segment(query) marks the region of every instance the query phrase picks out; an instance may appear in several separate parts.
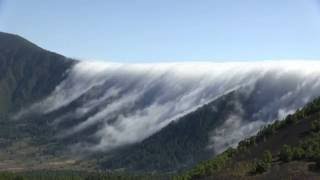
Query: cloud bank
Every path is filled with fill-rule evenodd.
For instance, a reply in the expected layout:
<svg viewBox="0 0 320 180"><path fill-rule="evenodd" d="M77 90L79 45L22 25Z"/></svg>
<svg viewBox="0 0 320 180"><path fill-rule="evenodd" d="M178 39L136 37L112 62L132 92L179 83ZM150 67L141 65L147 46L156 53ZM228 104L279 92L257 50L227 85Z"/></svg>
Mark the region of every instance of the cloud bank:
<svg viewBox="0 0 320 180"><path fill-rule="evenodd" d="M120 64L96 62L80 62L70 69L68 77L58 86L50 96L19 113L19 117L29 113L42 115L55 114L51 122L52 126L60 128L57 137L62 138L69 137L75 134L82 133L90 128L95 127L95 131L87 136L97 140L93 142L84 142L83 147L92 150L111 150L117 147L138 142L150 136L175 120L231 91L238 91L246 95L247 101L255 106L250 107L242 102L233 102L238 104L237 113L231 114L226 118L224 123L210 134L212 140L211 145L216 151L220 151L229 146L234 146L241 139L257 131L259 127L277 118L281 118L297 109L316 96L320 95L320 63L311 61L307 62L300 61L286 62L248 62L226 63L171 63L149 64ZM62 125L68 123L68 128Z"/></svg>

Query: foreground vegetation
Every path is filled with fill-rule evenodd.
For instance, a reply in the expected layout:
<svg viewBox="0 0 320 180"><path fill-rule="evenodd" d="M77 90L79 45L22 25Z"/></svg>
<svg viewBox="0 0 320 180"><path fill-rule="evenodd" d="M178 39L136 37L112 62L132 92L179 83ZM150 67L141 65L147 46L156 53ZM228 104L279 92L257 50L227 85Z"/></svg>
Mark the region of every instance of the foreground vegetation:
<svg viewBox="0 0 320 180"><path fill-rule="evenodd" d="M273 171L276 165L279 170L279 166L283 166L287 164L286 168L290 168L290 163L295 164L292 162L300 162L303 164L308 164L308 170L312 171L315 176L319 175L320 169L320 98L313 101L292 115L288 115L284 120L275 122L264 127L254 136L241 141L236 149L231 148L211 160L205 161L199 164L194 168L175 177L175 179L183 180L207 178L214 177L214 179L230 179L242 177L255 178L264 177L268 176L268 171ZM289 178L290 174L287 174L283 176Z"/></svg>

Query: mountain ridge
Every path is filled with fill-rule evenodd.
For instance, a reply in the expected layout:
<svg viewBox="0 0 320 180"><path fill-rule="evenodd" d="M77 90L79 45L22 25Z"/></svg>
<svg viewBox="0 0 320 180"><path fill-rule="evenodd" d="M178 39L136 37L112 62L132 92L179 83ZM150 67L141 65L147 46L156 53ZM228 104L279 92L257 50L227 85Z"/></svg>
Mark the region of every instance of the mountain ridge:
<svg viewBox="0 0 320 180"><path fill-rule="evenodd" d="M113 171L138 173L153 172L171 173L187 169L199 162L217 155L229 147L235 147L241 140L257 133L260 128L276 119L280 119L302 107L309 101L320 95L320 64L316 62L300 62L296 65L285 62L238 63L150 64L120 64L77 61L43 49L18 36L0 33L0 69L4 70L0 75L0 122L2 130L0 134L0 159L3 163L0 169L22 168L27 170L40 168L55 169L67 168L72 169Z"/></svg>
<svg viewBox="0 0 320 180"><path fill-rule="evenodd" d="M71 60L67 60L67 58L58 54L49 52L39 47L27 40L19 36L5 33L0 33L0 71L2 72L0 76L0 113L17 111L27 102L31 103L42 98L50 93L58 83L64 79L66 69L70 68L74 62ZM51 75L57 73L56 77Z"/></svg>

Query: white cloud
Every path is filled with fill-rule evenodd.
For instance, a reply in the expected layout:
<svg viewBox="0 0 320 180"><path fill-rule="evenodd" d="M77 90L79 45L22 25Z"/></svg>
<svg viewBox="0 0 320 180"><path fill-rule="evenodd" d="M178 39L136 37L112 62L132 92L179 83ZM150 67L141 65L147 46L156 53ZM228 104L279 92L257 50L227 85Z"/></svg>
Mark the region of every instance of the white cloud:
<svg viewBox="0 0 320 180"><path fill-rule="evenodd" d="M91 149L101 149L108 150L123 145L138 142L157 132L172 121L229 92L241 88L242 94L249 98L256 92L254 101L257 106L257 111L251 115L254 122L249 122L243 119L244 110L241 103L236 104L237 108L237 113L229 115L221 126L214 131L212 139L218 152L229 145L234 145L242 138L254 133L262 124L287 114L302 106L305 102L320 94L320 84L318 78L320 74L320 63L311 61L307 62L300 61L290 62L279 62L203 63L123 64L98 63L94 62L80 62L70 71L68 76L55 90L51 95L42 101L22 111L20 115L31 113L48 114L69 105L76 100L80 102L73 110L63 114L53 121L53 126L72 119L87 118L69 129L61 129L60 137L69 136L81 131L97 123L102 124L94 136L99 139L99 144L92 145ZM94 109L98 110L89 116L85 116Z"/></svg>

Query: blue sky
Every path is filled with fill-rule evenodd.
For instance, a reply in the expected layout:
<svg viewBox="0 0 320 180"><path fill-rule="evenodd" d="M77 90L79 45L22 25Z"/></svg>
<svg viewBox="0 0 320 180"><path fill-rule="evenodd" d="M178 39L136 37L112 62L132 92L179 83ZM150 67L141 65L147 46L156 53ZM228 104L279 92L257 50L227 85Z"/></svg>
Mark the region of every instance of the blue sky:
<svg viewBox="0 0 320 180"><path fill-rule="evenodd" d="M295 59L320 59L320 0L205 0L67 0L30 0L26 1L16 0L0 0L0 30L20 35L47 49L72 57L84 59L103 60L121 62L157 62L180 61L235 61Z"/></svg>

